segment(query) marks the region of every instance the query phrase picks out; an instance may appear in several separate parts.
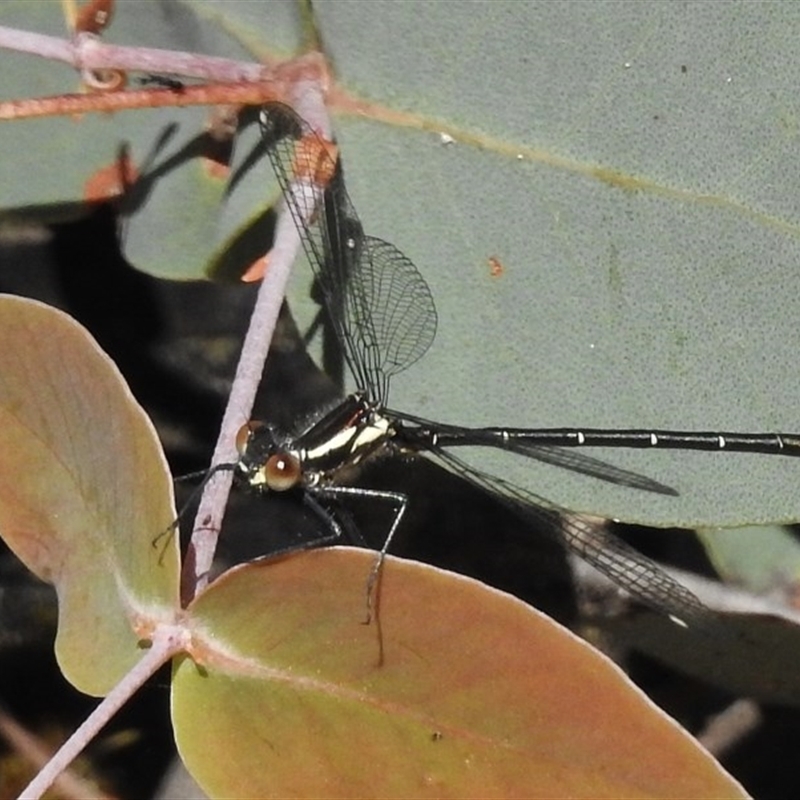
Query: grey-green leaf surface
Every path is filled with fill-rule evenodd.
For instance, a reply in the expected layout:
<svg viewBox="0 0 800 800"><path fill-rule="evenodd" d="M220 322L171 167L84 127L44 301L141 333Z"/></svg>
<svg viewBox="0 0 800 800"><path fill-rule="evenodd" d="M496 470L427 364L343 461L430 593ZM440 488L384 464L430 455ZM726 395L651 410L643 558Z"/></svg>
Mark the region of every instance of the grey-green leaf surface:
<svg viewBox="0 0 800 800"><path fill-rule="evenodd" d="M369 232L391 240L416 262L431 284L440 312L438 339L429 354L395 384L392 405L427 416L472 425L666 427L735 430L799 430L794 398L799 251L793 181L782 165L791 161L796 135L791 121L797 68L792 42L797 10L778 7L609 3L561 7L550 4L420 4L415 19L391 4L378 4L381 13L359 15L358 34L344 20L345 2L318 9L335 64L347 87L438 124L457 140L448 146L432 133L355 120L340 128L350 191ZM668 483L680 491L680 500L622 490L505 455L475 454L474 461L571 508L657 524L695 524L712 517L721 525L798 517L795 495L800 463L783 457L605 451L600 456ZM492 256L505 267L501 275L492 276ZM478 144L461 142L462 132L478 137ZM769 52L770 70L755 66Z"/></svg>
<svg viewBox="0 0 800 800"><path fill-rule="evenodd" d="M369 233L393 242L415 262L430 283L439 308L439 335L429 354L393 384L392 406L435 419L471 425L623 427L797 431L800 427L795 405L799 255L794 153L797 138L796 41L800 12L792 4L628 4L353 2L333 0L313 6L318 26L342 89L372 103L365 115L336 117L350 193ZM681 492L678 499L633 492L502 454L470 453L475 462L569 508L653 524L725 526L798 519L795 494L800 462L784 457L608 451L594 454L667 483ZM206 217L211 203L200 203L191 223L216 235L184 236L193 197L188 188L160 206L146 204L129 224L128 257L155 274L182 273L213 259L278 196L264 161L233 188L216 220ZM263 30L223 24L241 4L223 3L213 18L206 3L179 6L203 24L217 24L254 53L258 45L289 53L305 32L286 23L287 4L263 5ZM236 150L238 164L256 139L252 126ZM136 253L135 239L164 245ZM277 33L264 33L274 13ZM302 278L294 296L308 297ZM170 248L170 229L181 245Z"/></svg>
<svg viewBox="0 0 800 800"><path fill-rule="evenodd" d="M776 597L783 596L793 598L796 594L800 576L800 544L789 529L773 526L754 528L746 527L722 530L699 529L698 534L714 567L725 580L756 593Z"/></svg>

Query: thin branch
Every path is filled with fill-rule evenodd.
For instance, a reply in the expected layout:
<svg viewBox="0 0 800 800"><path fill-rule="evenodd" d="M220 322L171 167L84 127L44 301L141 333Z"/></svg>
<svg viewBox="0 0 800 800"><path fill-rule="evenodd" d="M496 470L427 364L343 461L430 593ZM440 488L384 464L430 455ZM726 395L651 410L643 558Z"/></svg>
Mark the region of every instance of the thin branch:
<svg viewBox="0 0 800 800"><path fill-rule="evenodd" d="M56 779L128 700L159 668L176 654L186 649L188 633L184 626L161 625L155 631L151 646L137 663L100 703L90 715L76 730L20 795L19 800L38 800Z"/></svg>
<svg viewBox="0 0 800 800"><path fill-rule="evenodd" d="M74 56L75 44L66 39L12 28L5 26L0 26L0 48L12 50L19 52L35 55L52 60L59 60L70 64Z"/></svg>
<svg viewBox="0 0 800 800"><path fill-rule="evenodd" d="M0 26L0 48L12 50L63 62L79 70L121 69L125 70L173 74L220 82L257 81L267 78L271 70L268 66L252 62L246 62L185 52L151 48L121 46L105 43L93 34L81 33L72 40Z"/></svg>
<svg viewBox="0 0 800 800"><path fill-rule="evenodd" d="M25 98L0 102L0 120L25 119L34 117L115 111L147 107L234 104L260 104L273 100L288 102L297 83L315 81L327 90L328 74L324 59L319 53L313 52L275 67L252 62L245 62L185 52L107 44L92 34L81 33L72 41L0 26L0 47L63 62L80 71L128 71L176 75L204 80L210 83L186 87L180 92L168 89L155 89L67 94L40 98Z"/></svg>
<svg viewBox="0 0 800 800"><path fill-rule="evenodd" d="M29 762L35 769L40 770L52 756L52 751L36 736L21 725L4 709L0 707L0 734L14 751ZM101 791L90 782L67 770L57 777L54 783L54 787L62 798L77 800L111 800L111 796Z"/></svg>
<svg viewBox="0 0 800 800"><path fill-rule="evenodd" d="M258 105L271 101L286 102L287 85L279 80L266 80L258 83L234 84L209 84L187 87L181 92L165 89L125 90L84 94L68 94L37 98L30 98L0 102L0 120L14 120L58 116L67 116L95 112L112 112L145 108L227 104Z"/></svg>
<svg viewBox="0 0 800 800"><path fill-rule="evenodd" d="M274 246L269 253L268 266L250 322L212 460L212 468L218 464L235 462L238 457L234 444L237 432L249 419L292 265L300 248L299 234L288 210L283 206L277 223ZM207 585L214 554L232 481L232 472L224 471L212 478L202 496L195 521L195 526L187 553L182 575L182 602L186 604ZM316 81L296 83L293 89L293 107L326 139L331 139L331 126L324 100L324 89Z"/></svg>
<svg viewBox="0 0 800 800"><path fill-rule="evenodd" d="M300 240L289 213L284 211L280 215L276 229L275 244L269 255L269 265L261 285L245 339L212 460L212 465L235 462L238 457L235 447L236 433L249 419L293 263L299 250ZM207 585L233 475L231 471L223 471L216 474L209 482L201 498L182 573L182 603L186 604Z"/></svg>
<svg viewBox="0 0 800 800"><path fill-rule="evenodd" d="M723 757L747 737L753 734L756 729L764 724L764 716L759 705L755 700L747 698L740 698L732 703L722 711L708 719L703 730L697 734L698 741L718 759Z"/></svg>

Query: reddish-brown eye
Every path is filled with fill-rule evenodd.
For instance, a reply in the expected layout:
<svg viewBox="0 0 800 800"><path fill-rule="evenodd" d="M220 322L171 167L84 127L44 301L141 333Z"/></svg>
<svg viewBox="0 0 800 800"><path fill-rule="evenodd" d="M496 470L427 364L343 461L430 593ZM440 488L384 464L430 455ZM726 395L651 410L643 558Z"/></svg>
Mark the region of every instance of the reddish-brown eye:
<svg viewBox="0 0 800 800"><path fill-rule="evenodd" d="M297 486L302 476L302 471L299 461L294 457L286 453L274 454L268 459L264 468L265 482L272 491L285 491Z"/></svg>
<svg viewBox="0 0 800 800"><path fill-rule="evenodd" d="M264 427L264 423L256 421L249 421L240 428L236 435L235 444L240 457L244 455L251 440L255 433L260 429Z"/></svg>

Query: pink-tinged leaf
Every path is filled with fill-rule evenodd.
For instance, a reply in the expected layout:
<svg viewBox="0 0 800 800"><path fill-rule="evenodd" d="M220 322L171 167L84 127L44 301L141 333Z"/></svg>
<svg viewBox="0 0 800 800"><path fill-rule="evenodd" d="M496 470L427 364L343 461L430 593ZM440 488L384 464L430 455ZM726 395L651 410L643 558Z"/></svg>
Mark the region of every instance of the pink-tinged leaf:
<svg viewBox="0 0 800 800"><path fill-rule="evenodd" d="M188 608L187 624L192 632L191 656L176 663L173 687L173 721L179 749L190 772L211 796L262 797L743 797L743 791L695 741L653 705L608 659L538 612L513 598L468 579L410 562L387 558L380 593L380 623L365 624L367 579L376 557L366 551L332 548L235 568L215 583Z"/></svg>
<svg viewBox="0 0 800 800"><path fill-rule="evenodd" d="M39 302L3 295L0 300L0 533L17 555L39 577L55 584L59 600L59 623L55 651L64 674L79 690L102 695L140 658L139 640L146 637L154 622L171 618L178 605L178 558L176 542L165 539L155 548L152 541L174 518L171 483L154 429L112 362L80 325L63 313Z"/></svg>

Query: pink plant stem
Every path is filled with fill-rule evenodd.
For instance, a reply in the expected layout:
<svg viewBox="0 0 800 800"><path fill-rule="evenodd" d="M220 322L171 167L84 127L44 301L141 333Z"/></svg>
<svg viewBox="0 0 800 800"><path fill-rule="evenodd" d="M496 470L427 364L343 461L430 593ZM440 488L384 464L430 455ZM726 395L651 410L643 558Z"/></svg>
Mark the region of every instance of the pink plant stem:
<svg viewBox="0 0 800 800"><path fill-rule="evenodd" d="M117 111L145 107L234 104L260 104L270 100L289 102L296 84L315 80L327 88L327 67L321 54L313 52L275 66L234 60L193 53L140 47L129 47L107 44L92 34L82 33L70 40L0 26L0 47L67 63L78 71L87 79L97 71L117 72L124 76L127 71L169 74L201 79L202 83L188 85L180 92L162 89L126 90L121 87L114 91L78 93L0 101L0 120L28 119L33 117Z"/></svg>
<svg viewBox="0 0 800 800"><path fill-rule="evenodd" d="M165 663L176 654L187 648L189 633L184 626L161 625L156 631L150 648L145 651L143 657L109 693L82 724L75 731L19 796L19 800L38 800L57 778L137 690Z"/></svg>
<svg viewBox="0 0 800 800"><path fill-rule="evenodd" d="M268 266L249 325L211 465L236 462L238 455L235 448L236 433L249 418L290 273L290 269L300 248L300 238L288 209L283 205L277 222L274 246L269 254ZM207 585L232 479L231 471L222 471L211 480L203 493L195 520L195 526L183 568L181 594L184 605ZM325 105L323 88L316 82L300 82L294 88L294 108L326 139L331 138L331 128Z"/></svg>
<svg viewBox="0 0 800 800"><path fill-rule="evenodd" d="M215 57L193 53L151 48L119 46L105 43L93 34L81 33L72 40L0 26L0 48L22 52L66 63L78 69L116 69L173 74L220 82L256 81L270 77L272 70L268 65Z"/></svg>

